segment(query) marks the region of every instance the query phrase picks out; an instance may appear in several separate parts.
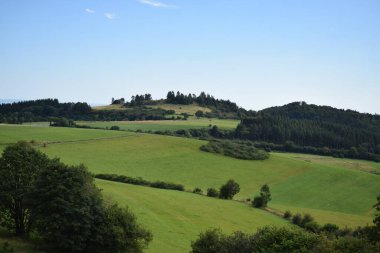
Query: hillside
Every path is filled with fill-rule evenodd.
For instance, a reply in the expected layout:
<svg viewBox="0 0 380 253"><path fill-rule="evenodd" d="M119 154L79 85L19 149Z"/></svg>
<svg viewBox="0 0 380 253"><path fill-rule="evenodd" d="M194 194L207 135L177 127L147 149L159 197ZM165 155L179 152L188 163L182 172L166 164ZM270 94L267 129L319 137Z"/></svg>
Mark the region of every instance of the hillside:
<svg viewBox="0 0 380 253"><path fill-rule="evenodd" d="M332 158L308 155L280 153L271 153L269 160L261 161L245 161L200 151L199 147L207 142L198 140L166 136L86 129L56 128L18 126L23 129L24 135L20 136L19 131L10 126L0 126L2 137L7 139L1 143L8 143L21 138L28 140L47 141L61 139L61 142L48 144L40 149L51 157L60 156L62 161L71 164L85 163L93 173L113 173L136 177L141 177L148 180L160 180L184 184L186 188L191 190L198 186L205 191L209 187L218 187L231 177L241 185L241 191L235 198L239 200L249 198L256 194L262 184L267 183L271 186L273 200L270 205L282 211L289 210L306 210L322 222L330 222L353 227L372 222L372 206L380 189L379 184L380 177L372 172L380 171L380 164L364 161ZM47 130L51 133L51 137L41 137L42 133ZM102 135L110 133L109 138L99 139ZM91 138L82 138L86 135Z"/></svg>

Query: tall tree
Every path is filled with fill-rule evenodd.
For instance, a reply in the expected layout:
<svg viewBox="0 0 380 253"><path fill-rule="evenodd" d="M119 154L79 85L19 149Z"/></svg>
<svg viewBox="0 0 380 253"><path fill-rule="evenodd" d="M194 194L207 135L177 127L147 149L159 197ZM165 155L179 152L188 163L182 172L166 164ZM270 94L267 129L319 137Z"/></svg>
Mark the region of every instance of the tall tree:
<svg viewBox="0 0 380 253"><path fill-rule="evenodd" d="M29 220L30 210L28 198L32 186L40 170L44 168L48 164L49 160L47 156L36 150L29 144L25 142L19 142L17 143L6 147L0 159L0 210L4 213L8 213L13 222L12 228L13 227L17 235L24 235L29 232L30 224Z"/></svg>

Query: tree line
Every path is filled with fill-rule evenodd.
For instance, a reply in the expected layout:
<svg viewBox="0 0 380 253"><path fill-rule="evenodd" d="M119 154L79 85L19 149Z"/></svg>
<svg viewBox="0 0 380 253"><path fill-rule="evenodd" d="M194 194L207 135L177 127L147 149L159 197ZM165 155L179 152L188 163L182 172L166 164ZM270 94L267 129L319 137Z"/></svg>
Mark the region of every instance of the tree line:
<svg viewBox="0 0 380 253"><path fill-rule="evenodd" d="M63 118L66 118L70 120L95 121L97 120L101 121L105 121L128 120L132 121L137 120L163 120L167 119L167 116L175 112L171 110L168 110L137 107L130 110L93 110L89 104L80 102L74 103L61 103L56 99L42 99L40 100L36 100L17 102L9 104L0 104L0 123L4 123L19 124L25 122L48 121L56 121Z"/></svg>

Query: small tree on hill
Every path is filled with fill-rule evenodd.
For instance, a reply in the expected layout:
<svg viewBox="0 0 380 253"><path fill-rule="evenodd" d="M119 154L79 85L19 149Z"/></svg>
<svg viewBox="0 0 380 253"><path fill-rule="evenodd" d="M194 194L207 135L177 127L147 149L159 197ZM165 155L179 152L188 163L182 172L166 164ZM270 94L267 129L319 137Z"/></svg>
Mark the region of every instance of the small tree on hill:
<svg viewBox="0 0 380 253"><path fill-rule="evenodd" d="M271 199L271 195L269 187L267 184L265 184L261 187L260 192L260 196L255 196L252 202L252 205L257 208L262 208L266 207L268 203Z"/></svg>
<svg viewBox="0 0 380 253"><path fill-rule="evenodd" d="M226 199L232 199L234 195L235 195L240 191L240 187L238 183L231 179L230 178L220 189L220 191L219 198Z"/></svg>

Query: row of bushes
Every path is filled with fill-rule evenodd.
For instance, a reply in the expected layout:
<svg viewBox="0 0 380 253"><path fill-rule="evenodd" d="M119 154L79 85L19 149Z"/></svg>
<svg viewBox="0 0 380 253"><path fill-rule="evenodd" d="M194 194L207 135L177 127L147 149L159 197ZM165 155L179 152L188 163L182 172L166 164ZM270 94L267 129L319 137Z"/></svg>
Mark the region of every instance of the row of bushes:
<svg viewBox="0 0 380 253"><path fill-rule="evenodd" d="M238 159L251 160L265 160L269 158L269 154L266 151L257 149L253 146L246 145L243 143L239 143L231 141L210 141L209 143L200 147L201 150L206 152L222 154L222 155L227 156L233 157Z"/></svg>
<svg viewBox="0 0 380 253"><path fill-rule="evenodd" d="M215 229L208 230L200 234L197 240L192 242L191 246L192 248L191 253L258 253L269 252L273 253L292 252L299 253L303 252L314 253L357 253L359 252L374 253L380 252L380 242L371 242L364 238L357 238L349 236L341 237L331 237L321 234L314 234L302 230L291 228L285 228L268 226L260 229L255 234L248 234L238 231L230 235L223 234L221 230Z"/></svg>
<svg viewBox="0 0 380 253"><path fill-rule="evenodd" d="M161 181L157 181L151 182L141 178L140 177L136 178L126 176L122 175L112 174L97 174L93 177L100 179L124 183L138 185L147 186L155 188L174 190L180 191L184 191L184 185L180 184L170 183Z"/></svg>
<svg viewBox="0 0 380 253"><path fill-rule="evenodd" d="M293 215L292 215L290 211L286 211L283 216L286 219L290 221L294 224L310 232L318 234L327 234L336 237L346 236L361 237L360 235L362 230L362 228L357 228L356 230L352 231L352 230L348 228L340 229L338 225L330 223L324 224L326 225L321 225L315 221L313 217L309 214L305 213L307 214L302 215L298 213Z"/></svg>

